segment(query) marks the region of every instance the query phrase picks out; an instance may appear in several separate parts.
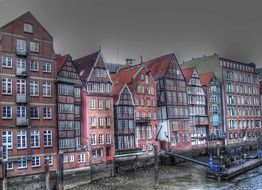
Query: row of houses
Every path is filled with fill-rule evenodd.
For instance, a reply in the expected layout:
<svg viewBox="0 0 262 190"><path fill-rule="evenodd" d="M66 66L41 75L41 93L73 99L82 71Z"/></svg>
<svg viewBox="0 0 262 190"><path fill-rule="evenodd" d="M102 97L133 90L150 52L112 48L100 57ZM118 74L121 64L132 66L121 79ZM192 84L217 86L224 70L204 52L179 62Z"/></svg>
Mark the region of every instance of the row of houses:
<svg viewBox="0 0 262 190"><path fill-rule="evenodd" d="M217 55L207 56L191 60L180 65L173 53L147 61L142 61L135 66L129 60L127 65L115 65L117 71L112 73L105 62L101 50L89 55L73 60L70 55L57 55L53 48L53 38L29 11L2 27L0 37L0 55L1 59L0 74L1 85L0 102L0 141L2 148L2 162L6 167L8 177L45 172L47 164L51 171L57 171L61 165L65 170L88 167L101 164L112 164L116 158L125 155L146 154L152 153L154 144L163 149L188 150L194 148L204 148L211 144L234 145L253 141L262 136L261 121L261 87L255 64L248 64L222 58ZM62 160L58 159L58 154L64 155Z"/></svg>

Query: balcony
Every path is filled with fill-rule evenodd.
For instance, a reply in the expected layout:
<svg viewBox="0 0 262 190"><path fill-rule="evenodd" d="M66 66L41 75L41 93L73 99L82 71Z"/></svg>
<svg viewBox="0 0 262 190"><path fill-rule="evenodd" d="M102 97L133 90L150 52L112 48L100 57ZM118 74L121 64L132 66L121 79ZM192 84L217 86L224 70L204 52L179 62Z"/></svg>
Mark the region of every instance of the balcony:
<svg viewBox="0 0 262 190"><path fill-rule="evenodd" d="M26 74L26 68L18 68L17 66L16 71L16 75L19 76L26 76L27 72Z"/></svg>
<svg viewBox="0 0 262 190"><path fill-rule="evenodd" d="M136 117L135 120L136 124L146 124L150 122L150 118L148 117Z"/></svg>
<svg viewBox="0 0 262 190"><path fill-rule="evenodd" d="M17 47L16 52L16 54L19 56L27 56L27 51L24 49L18 49Z"/></svg>
<svg viewBox="0 0 262 190"><path fill-rule="evenodd" d="M26 94L17 94L16 97L16 102L19 103L26 103L27 101Z"/></svg>
<svg viewBox="0 0 262 190"><path fill-rule="evenodd" d="M16 126L27 126L28 125L28 121L26 117L17 117L16 120Z"/></svg>

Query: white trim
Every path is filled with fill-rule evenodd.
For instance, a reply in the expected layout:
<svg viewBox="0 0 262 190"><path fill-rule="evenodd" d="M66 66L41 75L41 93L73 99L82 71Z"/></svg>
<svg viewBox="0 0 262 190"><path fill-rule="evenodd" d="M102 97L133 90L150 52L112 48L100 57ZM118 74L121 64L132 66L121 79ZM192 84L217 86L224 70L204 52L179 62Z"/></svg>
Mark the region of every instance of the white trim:
<svg viewBox="0 0 262 190"><path fill-rule="evenodd" d="M127 88L131 96L131 98L133 106L135 106L134 99L133 100L133 95L130 90L127 84L125 82L125 85L124 85L119 93L117 103L116 101L116 105L118 105L120 100L120 95L121 97L122 92L126 86L126 88Z"/></svg>

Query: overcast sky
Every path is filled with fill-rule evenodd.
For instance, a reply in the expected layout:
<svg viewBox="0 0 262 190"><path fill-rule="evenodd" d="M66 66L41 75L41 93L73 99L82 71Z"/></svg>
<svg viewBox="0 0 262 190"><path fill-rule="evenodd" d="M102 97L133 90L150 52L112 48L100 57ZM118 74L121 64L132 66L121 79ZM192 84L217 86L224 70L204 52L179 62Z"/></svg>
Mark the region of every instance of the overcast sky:
<svg viewBox="0 0 262 190"><path fill-rule="evenodd" d="M31 11L49 32L54 38L54 46L57 53L65 54L69 53L75 58L94 52L101 46L105 58L107 62L117 62L124 63L125 58L129 57L136 58L138 63L142 54L144 61L167 53L174 52L180 62L205 55L217 53L222 57L234 59L246 62L252 62L256 63L258 67L262 67L262 0L179 0L111 0L0 0L0 24L1 26L27 11Z"/></svg>

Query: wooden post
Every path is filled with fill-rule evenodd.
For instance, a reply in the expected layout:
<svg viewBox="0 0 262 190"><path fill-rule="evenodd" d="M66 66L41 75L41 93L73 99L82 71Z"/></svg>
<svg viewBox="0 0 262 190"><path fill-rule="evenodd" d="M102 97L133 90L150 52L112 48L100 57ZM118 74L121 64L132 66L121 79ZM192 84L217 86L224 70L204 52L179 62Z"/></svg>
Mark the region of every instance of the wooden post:
<svg viewBox="0 0 262 190"><path fill-rule="evenodd" d="M158 156L157 145L154 145L154 157L155 169L154 167L155 171L155 187L158 187L159 183L158 174L159 170L158 165Z"/></svg>
<svg viewBox="0 0 262 190"><path fill-rule="evenodd" d="M3 190L7 190L7 181L6 168L6 164L3 160L2 165L2 175L3 179L2 184L2 188Z"/></svg>
<svg viewBox="0 0 262 190"><path fill-rule="evenodd" d="M59 166L58 181L58 190L63 190L64 188L64 177L63 179L64 175L63 177L64 172L63 169L64 171L63 164L63 156L64 158L63 152L59 152L59 161L58 166Z"/></svg>
<svg viewBox="0 0 262 190"><path fill-rule="evenodd" d="M46 169L45 182L46 190L50 190L50 178L49 165L49 161L47 158L45 161L45 171Z"/></svg>

